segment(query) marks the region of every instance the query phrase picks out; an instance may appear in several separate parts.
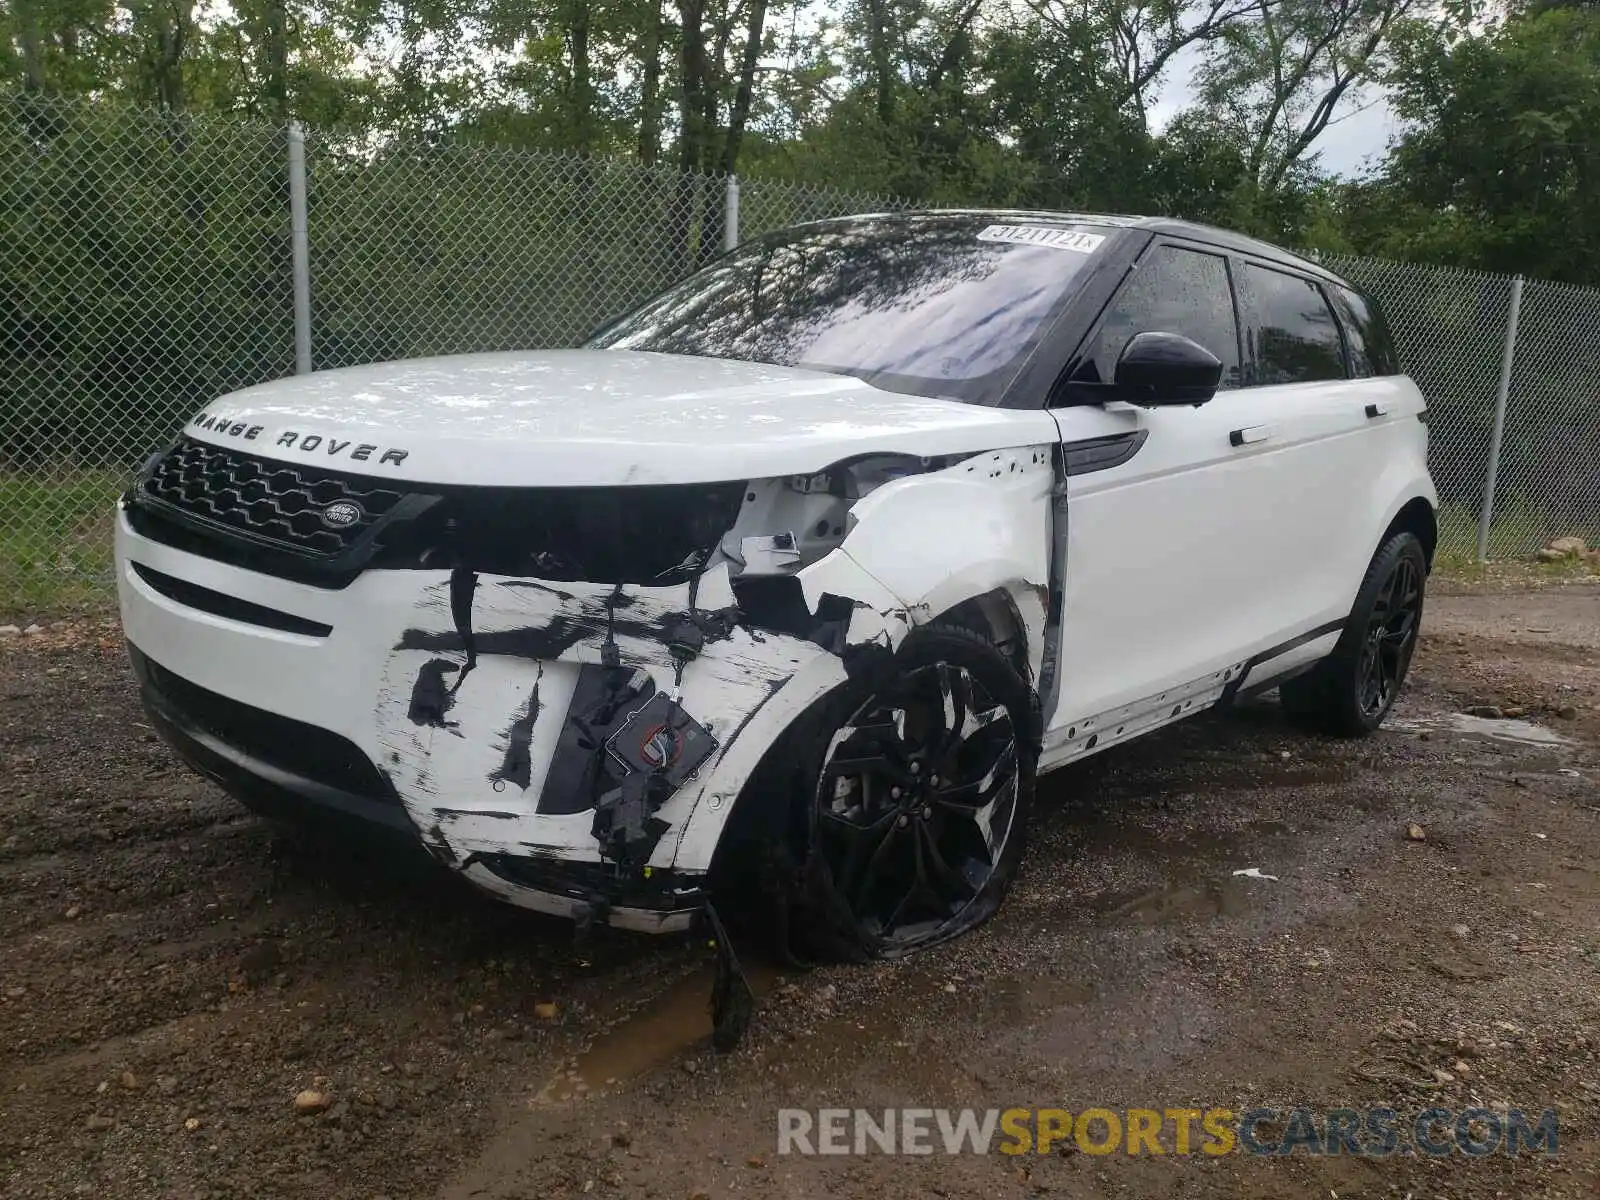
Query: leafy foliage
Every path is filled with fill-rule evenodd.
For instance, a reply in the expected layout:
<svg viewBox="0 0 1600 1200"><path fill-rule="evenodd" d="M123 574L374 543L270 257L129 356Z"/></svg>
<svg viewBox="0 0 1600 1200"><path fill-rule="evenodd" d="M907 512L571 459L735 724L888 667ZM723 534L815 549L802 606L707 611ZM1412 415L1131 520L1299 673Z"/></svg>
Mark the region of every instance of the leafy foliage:
<svg viewBox="0 0 1600 1200"><path fill-rule="evenodd" d="M368 148L419 135L634 159L704 173L762 173L932 202L1159 212L1205 220L1312 247L1588 281L1600 279L1596 141L1600 138L1600 6L1581 0L1536 0L1492 5L1474 0L886 0L332 0L312 6L305 0L12 0L0 10L0 80L24 95L116 97L176 113L300 120ZM1386 92L1403 125L1381 168L1363 181L1329 180L1317 155L1327 130ZM709 201L696 215L714 248L721 216Z"/></svg>
<svg viewBox="0 0 1600 1200"><path fill-rule="evenodd" d="M1600 10L1586 5L1544 3L1476 37L1442 39L1413 28L1397 44L1397 62L1391 77L1396 108L1409 123L1377 179L1349 190L1344 202L1354 245L1363 250L1393 257L1422 259L1578 283L1600 283L1600 53Z"/></svg>
<svg viewBox="0 0 1600 1200"><path fill-rule="evenodd" d="M96 0L13 0L0 13L0 71L13 88L33 94L122 98L176 112L244 115L346 130L359 142L401 134L470 137L532 148L635 157L700 172L768 172L925 201L1161 211L1203 217L1274 235L1299 233L1309 218L1317 137L1389 61L1391 34L1418 0L848 0L843 5L790 0L335 0L312 6L304 0L136 0L124 7ZM1166 83L1193 73L1193 103L1174 120L1154 121Z"/></svg>

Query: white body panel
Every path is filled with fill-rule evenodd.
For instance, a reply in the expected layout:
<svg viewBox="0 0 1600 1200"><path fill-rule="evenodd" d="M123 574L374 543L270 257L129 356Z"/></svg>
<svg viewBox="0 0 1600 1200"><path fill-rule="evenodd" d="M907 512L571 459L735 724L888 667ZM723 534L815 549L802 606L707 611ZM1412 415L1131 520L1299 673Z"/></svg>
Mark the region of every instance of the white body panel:
<svg viewBox="0 0 1600 1200"><path fill-rule="evenodd" d="M394 788L410 826L438 857L502 897L549 912L576 912L582 902L510 880L485 864L507 854L563 864L601 864L591 809L552 811L542 801L580 672L603 663L609 605L626 605L627 621L612 631L621 658L698 719L718 743L708 759L654 811L664 828L647 861L692 886L708 871L731 810L763 756L803 711L845 681L850 651L894 651L913 628L978 598L1009 616L1031 683L1045 693L1042 769L1096 751L1216 702L1270 650L1273 670L1316 661L1337 635L1307 633L1342 618L1382 531L1407 499L1432 498L1416 389L1403 378L1223 393L1201 408L997 410L883 392L852 378L761 365L635 353L580 351L431 360L317 374L224 396L186 429L188 436L246 454L416 485L601 486L751 480L744 508L695 588L577 584L483 574L470 601L477 662L469 673L446 570L363 570L344 588L322 588L235 566L138 533L124 512L117 522L118 584L128 640L164 670L228 700L338 734L374 763ZM678 671L662 634L679 612L731 608L742 546L777 573L799 556L771 539L793 531L809 558L794 574L808 611L843 598L852 613L834 647L742 619ZM874 453L925 461L852 501L839 537L763 527L775 512L830 512L827 497L792 491L793 480ZM292 633L204 610L149 585L135 567L332 630L324 635ZM1126 463L1061 480L1058 444L1139 431L1149 435ZM445 720L417 719L416 689L441 662L455 683ZM641 928L681 928L685 914L616 908L608 919ZM503 777L508 745L521 721L527 782ZM1047 616L1052 587L1063 592L1058 646ZM528 649L555 627L571 635L546 652Z"/></svg>
<svg viewBox="0 0 1600 1200"><path fill-rule="evenodd" d="M1407 379L1385 379L1226 391L1199 408L1073 408L1057 412L1065 442L1143 430L1149 438L1128 463L1070 479L1061 698L1049 725L1063 727L1228 666L1348 614L1357 585L1400 491L1429 496L1420 396ZM1368 419L1364 407L1380 396L1390 412Z"/></svg>

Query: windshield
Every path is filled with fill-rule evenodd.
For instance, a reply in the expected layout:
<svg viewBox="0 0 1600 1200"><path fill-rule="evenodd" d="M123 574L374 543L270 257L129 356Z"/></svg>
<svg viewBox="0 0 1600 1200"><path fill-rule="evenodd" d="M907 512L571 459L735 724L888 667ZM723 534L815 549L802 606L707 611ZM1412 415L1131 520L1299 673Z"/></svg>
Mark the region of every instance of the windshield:
<svg viewBox="0 0 1600 1200"><path fill-rule="evenodd" d="M732 252L594 336L588 346L746 360L854 375L887 390L995 405L1112 230L1092 225L1001 223L1001 219L964 215L842 221L776 233Z"/></svg>

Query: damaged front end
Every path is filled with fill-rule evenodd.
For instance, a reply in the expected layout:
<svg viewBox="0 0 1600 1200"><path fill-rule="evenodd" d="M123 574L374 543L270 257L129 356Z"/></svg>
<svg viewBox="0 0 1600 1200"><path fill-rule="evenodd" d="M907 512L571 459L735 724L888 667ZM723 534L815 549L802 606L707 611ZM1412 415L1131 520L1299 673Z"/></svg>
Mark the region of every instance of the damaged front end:
<svg viewBox="0 0 1600 1200"><path fill-rule="evenodd" d="M375 565L437 570L384 666L376 715L381 765L433 856L511 902L576 919L650 930L687 929L704 903L703 886L721 828L761 754L792 717L866 661L886 661L913 620L899 600L846 553L855 502L893 480L948 469L954 462L879 454L808 476L727 484L579 489L466 489L446 494L386 543ZM759 745L747 745L756 714L790 690L780 714L760 722Z"/></svg>
<svg viewBox="0 0 1600 1200"><path fill-rule="evenodd" d="M502 899L577 922L660 932L701 928L727 947L707 894L713 866L760 879L765 850L791 850L775 889L799 887L809 851L803 839L784 842L816 791L763 765L809 758L785 749L841 687L892 675L911 629L962 608L1030 681L1052 662L1047 604L1056 477L1053 442L931 458L873 451L813 473L735 482L553 488L377 483L181 440L124 498L117 533L123 617L148 706L185 758L267 815L338 812L416 835L436 859ZM718 993L737 1008L736 967L726 955Z"/></svg>

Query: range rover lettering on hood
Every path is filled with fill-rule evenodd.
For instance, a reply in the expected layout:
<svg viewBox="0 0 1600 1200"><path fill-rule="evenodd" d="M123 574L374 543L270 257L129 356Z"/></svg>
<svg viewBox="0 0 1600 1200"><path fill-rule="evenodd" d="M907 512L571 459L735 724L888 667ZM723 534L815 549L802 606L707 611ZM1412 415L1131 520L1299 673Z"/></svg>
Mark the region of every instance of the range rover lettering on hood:
<svg viewBox="0 0 1600 1200"><path fill-rule="evenodd" d="M272 444L276 447L296 450L307 455L340 457L359 462L372 461L375 453L377 463L398 466L410 455L408 450L324 435L287 430L279 434ZM237 421L227 414L200 413L191 423L192 428L206 430L214 434L247 441L257 441L263 430L263 426L245 421Z"/></svg>
<svg viewBox="0 0 1600 1200"><path fill-rule="evenodd" d="M555 350L486 353L345 367L268 381L208 401L203 417L185 428L190 437L277 460L444 486L583 487L692 484L819 473L832 463L870 453L936 458L1059 440L1056 422L1046 410L1001 408L884 390L857 378L811 369L640 351Z"/></svg>

